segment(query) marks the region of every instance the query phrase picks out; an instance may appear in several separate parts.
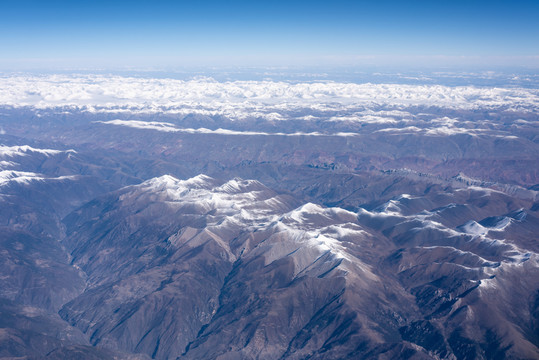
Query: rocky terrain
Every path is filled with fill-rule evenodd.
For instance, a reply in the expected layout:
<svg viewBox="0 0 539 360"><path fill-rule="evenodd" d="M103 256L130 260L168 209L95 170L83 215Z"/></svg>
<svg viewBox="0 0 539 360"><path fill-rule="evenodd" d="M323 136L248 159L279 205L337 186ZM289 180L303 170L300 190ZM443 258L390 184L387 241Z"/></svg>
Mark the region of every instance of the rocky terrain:
<svg viewBox="0 0 539 360"><path fill-rule="evenodd" d="M538 92L530 88L387 84L249 82L185 81L91 77L2 77L0 107L0 358L56 359L539 359L539 173Z"/></svg>

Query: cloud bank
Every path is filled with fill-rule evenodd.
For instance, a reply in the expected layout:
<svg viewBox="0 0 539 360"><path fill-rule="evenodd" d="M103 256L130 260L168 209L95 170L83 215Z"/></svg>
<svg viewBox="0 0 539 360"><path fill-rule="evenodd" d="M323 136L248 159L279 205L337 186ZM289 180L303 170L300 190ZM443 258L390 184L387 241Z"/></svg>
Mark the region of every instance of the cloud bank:
<svg viewBox="0 0 539 360"><path fill-rule="evenodd" d="M93 75L50 75L46 76L0 76L0 105L18 107L30 106L39 109L62 107L73 107L95 112L128 112L218 115L224 115L231 119L260 118L277 121L289 118L284 112L296 109L332 110L344 110L357 107L391 106L398 109L414 106L429 106L453 109L498 109L533 112L539 110L539 90L519 88L483 88L471 86L450 87L438 85L362 84L335 82L314 82L292 83L280 81L242 81L220 82L205 78L186 81L182 80ZM380 114L363 114L364 121L372 121Z"/></svg>

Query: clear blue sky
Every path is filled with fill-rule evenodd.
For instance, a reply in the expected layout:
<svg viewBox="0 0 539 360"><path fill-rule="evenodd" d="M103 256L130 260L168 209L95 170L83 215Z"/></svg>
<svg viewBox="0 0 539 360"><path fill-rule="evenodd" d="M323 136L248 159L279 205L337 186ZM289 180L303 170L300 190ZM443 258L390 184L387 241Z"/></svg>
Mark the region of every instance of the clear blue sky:
<svg viewBox="0 0 539 360"><path fill-rule="evenodd" d="M46 0L0 0L0 67L35 66L101 67L198 65L348 65L370 63L459 63L539 66L539 0L487 1L390 1L386 0L370 1L293 1L244 1L240 0L216 1L154 1Z"/></svg>

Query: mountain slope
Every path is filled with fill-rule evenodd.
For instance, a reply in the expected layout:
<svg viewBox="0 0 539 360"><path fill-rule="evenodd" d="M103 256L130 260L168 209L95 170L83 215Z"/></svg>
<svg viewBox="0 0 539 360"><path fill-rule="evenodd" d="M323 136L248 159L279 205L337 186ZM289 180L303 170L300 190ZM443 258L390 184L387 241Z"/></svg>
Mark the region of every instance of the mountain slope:
<svg viewBox="0 0 539 360"><path fill-rule="evenodd" d="M539 288L538 255L517 235L534 230L535 211L513 208L531 203L498 192L474 187L446 188L420 195L402 194L385 202L352 212L336 207L327 208L311 203L301 205L288 195L278 194L256 181L237 179L224 182L202 175L184 181L165 175L97 198L65 218L67 236L63 242L71 254L73 263L86 274L86 290L62 307L60 316L87 335L92 345L161 358L251 358L268 359L287 358L390 357L489 358L493 356L532 358L538 353L536 330L537 302L533 290ZM507 215L491 216L509 208ZM518 278L521 285L508 285ZM513 312L517 302L521 311Z"/></svg>

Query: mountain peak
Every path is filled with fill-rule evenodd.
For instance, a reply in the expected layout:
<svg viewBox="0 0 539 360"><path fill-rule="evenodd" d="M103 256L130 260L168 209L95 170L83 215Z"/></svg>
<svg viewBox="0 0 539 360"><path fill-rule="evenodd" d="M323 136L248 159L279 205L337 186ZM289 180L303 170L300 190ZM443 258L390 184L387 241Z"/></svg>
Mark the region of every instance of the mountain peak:
<svg viewBox="0 0 539 360"><path fill-rule="evenodd" d="M218 192L222 192L231 194L252 191L259 191L268 189L262 184L258 181L254 180L245 180L237 177L228 181L220 186L213 189Z"/></svg>

